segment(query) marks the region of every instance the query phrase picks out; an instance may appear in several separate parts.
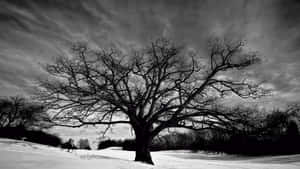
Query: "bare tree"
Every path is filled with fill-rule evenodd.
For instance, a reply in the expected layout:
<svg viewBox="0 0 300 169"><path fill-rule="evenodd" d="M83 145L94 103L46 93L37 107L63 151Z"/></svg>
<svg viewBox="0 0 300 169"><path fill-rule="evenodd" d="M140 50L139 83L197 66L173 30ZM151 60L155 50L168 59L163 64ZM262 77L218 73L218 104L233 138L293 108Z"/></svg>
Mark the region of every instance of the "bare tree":
<svg viewBox="0 0 300 169"><path fill-rule="evenodd" d="M24 101L25 101L24 98L18 97L11 97L9 98L1 98L0 103L0 124L1 128L15 126L20 117L20 111L22 108Z"/></svg>
<svg viewBox="0 0 300 169"><path fill-rule="evenodd" d="M19 96L11 96L13 97L1 98L0 101L0 128L15 127L21 126L27 128L47 128L51 126L50 123L46 122L45 119L49 119L48 115L46 112L46 107L41 104L37 102L31 102L24 98Z"/></svg>
<svg viewBox="0 0 300 169"><path fill-rule="evenodd" d="M58 125L73 127L79 127L85 125L94 125L101 124L110 126L114 124L124 123L131 125L135 133L136 141L136 155L135 160L153 164L148 147L152 140L156 136L164 129L175 127L198 130L210 128L220 128L227 129L231 122L237 120L238 116L220 111L214 107L216 100L234 94L243 98L258 97L267 93L260 86L247 79L237 79L232 76L224 75L224 72L240 70L260 61L256 53L243 51L244 44L240 42L223 43L224 41L217 40L210 44L208 59L200 58L192 52L165 39L158 39L144 49L126 55L115 49L95 51L82 44L77 44L72 47L73 57L65 56L57 57L55 63L46 65L45 70L52 76L46 80L41 80L39 97L52 107L52 121Z"/></svg>

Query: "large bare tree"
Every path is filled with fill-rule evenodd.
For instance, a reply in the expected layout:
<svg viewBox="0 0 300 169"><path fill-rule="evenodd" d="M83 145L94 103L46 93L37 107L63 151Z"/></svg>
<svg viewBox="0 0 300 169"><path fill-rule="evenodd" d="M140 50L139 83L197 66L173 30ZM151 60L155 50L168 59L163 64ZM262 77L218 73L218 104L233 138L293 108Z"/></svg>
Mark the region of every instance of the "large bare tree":
<svg viewBox="0 0 300 169"><path fill-rule="evenodd" d="M265 94L265 90L247 78L239 79L224 73L242 70L260 61L256 53L244 51L244 45L241 41L227 43L220 40L212 41L209 46L208 57L200 57L182 46L178 46L166 39L158 39L143 49L125 54L116 49L102 50L93 50L82 44L77 44L72 47L72 56L65 56L57 57L54 63L46 65L45 69L51 76L46 80L41 80L39 97L52 107L52 119L57 125L73 127L79 127L85 125L109 125L123 123L131 125L135 133L136 141L136 155L135 160L153 164L148 147L154 137L167 128L178 127L198 130L210 128L217 128L230 129L231 124L239 120L239 115L226 113L218 110L215 105L216 100L234 94L243 98L258 97Z"/></svg>

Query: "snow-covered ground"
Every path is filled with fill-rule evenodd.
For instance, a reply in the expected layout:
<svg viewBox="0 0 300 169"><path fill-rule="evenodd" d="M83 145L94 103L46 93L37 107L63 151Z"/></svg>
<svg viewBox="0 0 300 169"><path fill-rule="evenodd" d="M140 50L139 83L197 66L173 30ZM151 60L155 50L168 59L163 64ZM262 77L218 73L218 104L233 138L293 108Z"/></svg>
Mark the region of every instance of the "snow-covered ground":
<svg viewBox="0 0 300 169"><path fill-rule="evenodd" d="M141 169L205 169L300 169L300 155L278 156L255 158L244 158L233 156L214 154L209 154L193 153L186 151L168 151L154 152L152 153L153 159L156 165L153 166L132 161L134 157L134 152L124 151L112 148L98 151L95 150L91 151L79 150L69 153L60 149L32 143L7 139L0 139L0 169Z"/></svg>

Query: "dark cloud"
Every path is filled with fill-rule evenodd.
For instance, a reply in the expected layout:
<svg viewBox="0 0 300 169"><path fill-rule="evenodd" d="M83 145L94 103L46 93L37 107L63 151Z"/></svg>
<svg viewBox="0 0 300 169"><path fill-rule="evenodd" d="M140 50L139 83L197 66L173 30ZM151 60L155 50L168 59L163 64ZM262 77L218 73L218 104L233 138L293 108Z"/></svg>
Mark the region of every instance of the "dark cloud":
<svg viewBox="0 0 300 169"><path fill-rule="evenodd" d="M121 48L143 45L155 38L165 36L179 42L187 44L203 53L207 43L207 39L213 36L222 36L239 39L246 39L250 49L259 51L265 61L260 65L254 66L253 76L266 81L275 88L279 94L276 99L283 99L292 98L300 101L300 59L299 55L300 35L299 31L300 25L300 0L228 0L224 1L214 0L191 0L187 1L177 0L155 0L151 1L141 0L39 0L1 0L0 5L0 95L11 95L28 92L27 88L30 82L41 74L40 63L49 62L55 56L67 50L72 42L83 41L96 46L105 46L113 43Z"/></svg>

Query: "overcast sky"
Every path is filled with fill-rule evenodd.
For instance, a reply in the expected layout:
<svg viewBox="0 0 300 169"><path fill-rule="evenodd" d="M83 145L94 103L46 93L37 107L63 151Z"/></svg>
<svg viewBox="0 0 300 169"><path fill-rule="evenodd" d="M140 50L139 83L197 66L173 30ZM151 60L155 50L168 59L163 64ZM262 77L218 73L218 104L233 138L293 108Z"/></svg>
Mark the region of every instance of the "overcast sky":
<svg viewBox="0 0 300 169"><path fill-rule="evenodd" d="M140 1L121 0L117 1L107 0L15 0L0 0L0 96L23 94L30 94L30 85L41 73L40 63L46 63L52 60L54 56L61 54L69 48L72 42L83 41L101 47L113 44L124 49L145 44L158 37L164 36L197 49L202 50L206 44L208 38L213 36L238 38L246 40L248 47L260 54L265 59L263 63L255 67L255 76L260 79L265 80L269 85L274 87L276 94L270 98L265 98L258 101L267 104L275 105L293 101L300 101L300 19L300 0L294 0L192 0Z"/></svg>

